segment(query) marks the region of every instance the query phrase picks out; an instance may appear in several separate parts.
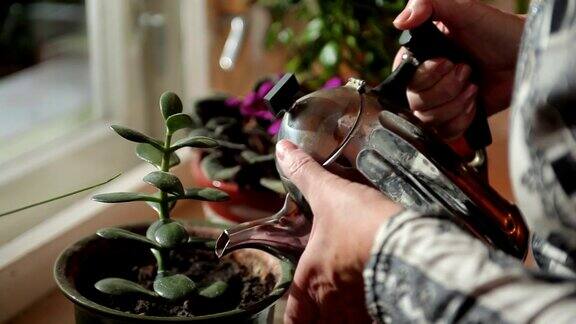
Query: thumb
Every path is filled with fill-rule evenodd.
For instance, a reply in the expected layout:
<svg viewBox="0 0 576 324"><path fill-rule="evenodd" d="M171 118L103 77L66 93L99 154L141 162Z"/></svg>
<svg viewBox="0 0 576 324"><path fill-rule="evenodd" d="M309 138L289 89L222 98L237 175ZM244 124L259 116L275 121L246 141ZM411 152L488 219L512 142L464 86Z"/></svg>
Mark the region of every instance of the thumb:
<svg viewBox="0 0 576 324"><path fill-rule="evenodd" d="M431 0L410 0L404 9L396 18L393 22L394 26L399 29L404 30L408 29L412 29L422 24L431 17L434 12L434 8Z"/></svg>
<svg viewBox="0 0 576 324"><path fill-rule="evenodd" d="M403 11L397 16L393 23L396 28L403 30L415 28L423 23L431 17L436 21L439 21L449 28L454 28L458 29L468 26L474 21L478 20L494 9L480 1L474 0L455 0L451 1L443 0L410 0Z"/></svg>
<svg viewBox="0 0 576 324"><path fill-rule="evenodd" d="M280 140L276 146L276 155L278 164L283 173L301 192L306 198L310 198L311 194L317 189L319 183L327 183L324 181L337 177L326 170L309 155L294 144L287 140Z"/></svg>

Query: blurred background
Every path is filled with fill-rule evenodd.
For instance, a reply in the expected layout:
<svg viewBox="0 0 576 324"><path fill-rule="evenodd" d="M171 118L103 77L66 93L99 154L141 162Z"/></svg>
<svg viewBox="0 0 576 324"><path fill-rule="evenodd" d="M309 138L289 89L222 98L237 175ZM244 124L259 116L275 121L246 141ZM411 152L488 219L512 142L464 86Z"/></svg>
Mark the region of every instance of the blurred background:
<svg viewBox="0 0 576 324"><path fill-rule="evenodd" d="M311 89L318 88L331 78L356 76L375 84L389 73L398 34L391 26L391 21L404 5L402 0L321 1L299 0L178 0L3 0L0 7L0 211L12 208L104 179L138 164L131 145L117 138L105 126L114 123L123 124L153 135L161 132L156 100L163 91L171 90L182 96L189 111L195 99L217 92L241 96L251 91L260 78L292 71ZM0 219L0 245L9 241L86 194ZM506 157L507 114L503 113L491 119L494 144L490 149L492 182L505 197L512 199L508 183ZM526 10L527 1L501 0L491 2L504 10L522 12Z"/></svg>

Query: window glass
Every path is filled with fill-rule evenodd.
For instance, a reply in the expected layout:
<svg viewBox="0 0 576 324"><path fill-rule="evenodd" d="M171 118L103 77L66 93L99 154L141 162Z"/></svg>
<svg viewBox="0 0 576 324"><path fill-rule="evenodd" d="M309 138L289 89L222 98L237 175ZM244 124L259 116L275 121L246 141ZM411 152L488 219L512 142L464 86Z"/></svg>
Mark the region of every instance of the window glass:
<svg viewBox="0 0 576 324"><path fill-rule="evenodd" d="M91 104L91 99L85 5L83 0L36 1L24 0L5 0L0 3L0 115L0 164L43 144L47 143L79 127L96 116Z"/></svg>

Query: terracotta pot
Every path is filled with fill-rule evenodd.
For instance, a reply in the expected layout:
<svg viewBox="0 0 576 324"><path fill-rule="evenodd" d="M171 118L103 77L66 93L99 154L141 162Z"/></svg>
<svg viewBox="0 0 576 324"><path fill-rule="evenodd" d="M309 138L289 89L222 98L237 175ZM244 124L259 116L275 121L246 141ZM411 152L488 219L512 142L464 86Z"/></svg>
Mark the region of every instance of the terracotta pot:
<svg viewBox="0 0 576 324"><path fill-rule="evenodd" d="M200 165L202 154L197 150L193 155L191 166L191 171L196 185L200 187L213 187L224 191L229 194L231 200L224 202L202 202L203 209L208 219L220 223L232 224L245 222L269 216L277 212L282 207L283 201L282 197L277 193L267 190L258 191L240 188L237 183L210 180L203 171Z"/></svg>
<svg viewBox="0 0 576 324"><path fill-rule="evenodd" d="M231 258L236 262L247 267L254 275L264 278L271 275L275 281L275 288L268 296L244 309L236 309L224 312L190 318L182 317L169 317L149 316L132 314L120 311L101 305L87 298L86 294L95 289L93 283L102 278L95 278L93 268L98 269L99 276L122 271L127 267L132 267L149 250L130 241L104 239L94 234L72 245L61 254L55 265L54 275L58 285L67 298L74 302L76 323L81 324L160 323L271 323L274 304L287 290L291 282L295 265L284 259L280 259L258 250L247 249L231 252ZM200 226L187 226L189 231L198 235L212 237L217 237L222 229L216 225L209 225L205 224ZM148 225L123 227L136 233L144 233Z"/></svg>

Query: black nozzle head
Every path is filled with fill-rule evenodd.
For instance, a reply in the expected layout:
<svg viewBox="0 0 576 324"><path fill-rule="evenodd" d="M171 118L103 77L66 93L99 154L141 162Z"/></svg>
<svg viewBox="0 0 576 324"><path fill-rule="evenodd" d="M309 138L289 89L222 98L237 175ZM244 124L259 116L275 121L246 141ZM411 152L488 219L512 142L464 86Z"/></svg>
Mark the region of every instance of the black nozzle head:
<svg viewBox="0 0 576 324"><path fill-rule="evenodd" d="M264 98L265 103L270 111L277 116L281 113L289 110L292 105L295 101L300 88L299 84L295 76L291 73L287 73L282 77L266 95Z"/></svg>

